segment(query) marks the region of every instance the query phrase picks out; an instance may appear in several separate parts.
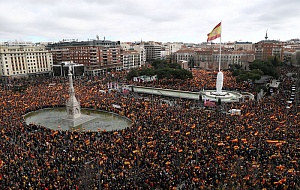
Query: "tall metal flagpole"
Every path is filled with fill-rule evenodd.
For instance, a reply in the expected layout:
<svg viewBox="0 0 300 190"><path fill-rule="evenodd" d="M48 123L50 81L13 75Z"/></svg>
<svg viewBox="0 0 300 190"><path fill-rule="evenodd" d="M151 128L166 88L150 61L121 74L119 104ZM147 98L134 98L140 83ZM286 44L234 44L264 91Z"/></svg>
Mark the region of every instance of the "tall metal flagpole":
<svg viewBox="0 0 300 190"><path fill-rule="evenodd" d="M220 43L219 52L220 50L219 55L219 70L220 72L221 62L221 38L222 34L220 36ZM221 29L220 33L222 33L222 21L221 22L221 27L220 25Z"/></svg>
<svg viewBox="0 0 300 190"><path fill-rule="evenodd" d="M219 52L220 50L219 57L219 71L217 75L216 88L216 94L218 95L222 95L223 93L222 94L223 80L223 73L221 71L221 37L222 27L220 30L220 47ZM222 26L222 21L220 26L221 28Z"/></svg>

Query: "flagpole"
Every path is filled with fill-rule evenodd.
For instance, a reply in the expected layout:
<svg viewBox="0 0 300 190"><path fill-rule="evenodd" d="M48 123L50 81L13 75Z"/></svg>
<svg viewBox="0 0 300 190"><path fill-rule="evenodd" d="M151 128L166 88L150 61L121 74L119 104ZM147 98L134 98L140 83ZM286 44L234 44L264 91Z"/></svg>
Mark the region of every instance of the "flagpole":
<svg viewBox="0 0 300 190"><path fill-rule="evenodd" d="M221 62L221 39L222 33L220 36L220 43L219 52L220 50L219 55L219 70L220 72ZM221 29L221 34L222 32L222 28ZM222 27L222 25L220 26ZM222 21L221 20L221 22L222 22Z"/></svg>

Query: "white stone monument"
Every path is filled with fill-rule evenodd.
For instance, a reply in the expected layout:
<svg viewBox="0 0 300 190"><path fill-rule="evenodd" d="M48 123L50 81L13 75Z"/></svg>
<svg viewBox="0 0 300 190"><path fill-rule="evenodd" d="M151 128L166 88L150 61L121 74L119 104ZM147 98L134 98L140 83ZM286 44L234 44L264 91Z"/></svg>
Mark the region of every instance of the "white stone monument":
<svg viewBox="0 0 300 190"><path fill-rule="evenodd" d="M69 68L68 76L69 78L69 98L66 103L67 118L66 119L68 122L70 127L75 127L81 125L94 119L95 117L89 115L81 114L81 111L80 104L77 100L75 96L75 93L73 83L72 65L70 63Z"/></svg>
<svg viewBox="0 0 300 190"><path fill-rule="evenodd" d="M81 116L81 112L80 105L75 96L74 88L73 84L72 73L72 67L70 64L69 69L68 75L69 77L69 99L68 99L66 104L67 114L69 119L75 119L80 117Z"/></svg>
<svg viewBox="0 0 300 190"><path fill-rule="evenodd" d="M222 95L223 80L223 74L220 70L217 75L216 88L216 95Z"/></svg>

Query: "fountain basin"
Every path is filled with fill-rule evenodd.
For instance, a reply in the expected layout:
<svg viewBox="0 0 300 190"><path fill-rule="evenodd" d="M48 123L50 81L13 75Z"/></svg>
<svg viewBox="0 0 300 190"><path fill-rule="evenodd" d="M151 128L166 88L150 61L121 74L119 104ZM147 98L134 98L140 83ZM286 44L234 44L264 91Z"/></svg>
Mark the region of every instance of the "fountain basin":
<svg viewBox="0 0 300 190"><path fill-rule="evenodd" d="M125 117L109 112L98 110L83 108L81 108L82 117L78 118L74 126L74 122L67 119L67 115L66 108L45 108L47 109L42 109L30 112L24 115L25 121L28 124L35 123L33 124L44 126L44 127L56 130L73 130L96 131L107 131L120 130L130 126L133 122L131 120Z"/></svg>
<svg viewBox="0 0 300 190"><path fill-rule="evenodd" d="M223 90L221 94L218 94L216 91L212 90L205 90L200 92L203 100L218 101L218 99L221 99L222 102L237 102L241 101L242 97L243 97L241 93L234 91L229 91Z"/></svg>

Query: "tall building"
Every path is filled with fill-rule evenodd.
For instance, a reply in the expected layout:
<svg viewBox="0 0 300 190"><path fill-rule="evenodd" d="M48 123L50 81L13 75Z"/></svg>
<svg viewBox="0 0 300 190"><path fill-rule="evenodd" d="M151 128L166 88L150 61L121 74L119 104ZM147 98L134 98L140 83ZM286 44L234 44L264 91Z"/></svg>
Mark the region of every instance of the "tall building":
<svg viewBox="0 0 300 190"><path fill-rule="evenodd" d="M255 43L254 47L255 53L255 59L258 60L267 60L271 57L274 56L278 57L280 61L283 61L284 57L284 53L283 42L282 42L275 40L267 40L267 36L266 39L259 42Z"/></svg>
<svg viewBox="0 0 300 190"><path fill-rule="evenodd" d="M138 52L139 54L139 62L141 62L136 65L140 65L140 67L144 66L146 62L146 54L144 46L145 45L141 42L134 42L136 43L128 42L122 42L121 45L122 50L127 51L129 50L130 51L134 50ZM128 69L126 68L125 68L123 69ZM124 67L124 62L123 65Z"/></svg>
<svg viewBox="0 0 300 190"><path fill-rule="evenodd" d="M53 64L52 55L49 51L45 49L45 46L39 45L40 46L30 43L21 43L18 42L14 43L7 43L0 45L0 76L26 76L31 75L48 74L52 73L52 68Z"/></svg>
<svg viewBox="0 0 300 190"><path fill-rule="evenodd" d="M176 42L170 43L172 42L166 42L168 43L164 43L163 42L162 47L164 50L165 59L169 58L173 59L173 57L174 59L173 54L176 52L181 49L183 49L181 48L185 45L181 42Z"/></svg>
<svg viewBox="0 0 300 190"><path fill-rule="evenodd" d="M141 67L144 66L145 66L146 62L146 51L143 44L137 44L134 46L134 50L138 52L139 54L140 59L140 63Z"/></svg>
<svg viewBox="0 0 300 190"><path fill-rule="evenodd" d="M105 73L110 70L122 70L121 54L121 50L120 41L117 42L105 40L90 40L88 41L80 41L82 42L74 41L63 41L58 43L48 44L47 48L53 53L53 60L54 64L58 64L64 61L72 61L79 64L83 64L85 68L85 73L88 75L100 75Z"/></svg>
<svg viewBox="0 0 300 190"><path fill-rule="evenodd" d="M148 42L144 43L144 46L146 54L146 61L149 62L159 59L163 58L161 56L162 47L161 43L150 41L152 42Z"/></svg>
<svg viewBox="0 0 300 190"><path fill-rule="evenodd" d="M125 51L121 51L122 55L121 58L123 66L122 65L123 69L127 70L128 69L137 68L141 67L140 56L140 55L137 51L133 50L129 50Z"/></svg>

